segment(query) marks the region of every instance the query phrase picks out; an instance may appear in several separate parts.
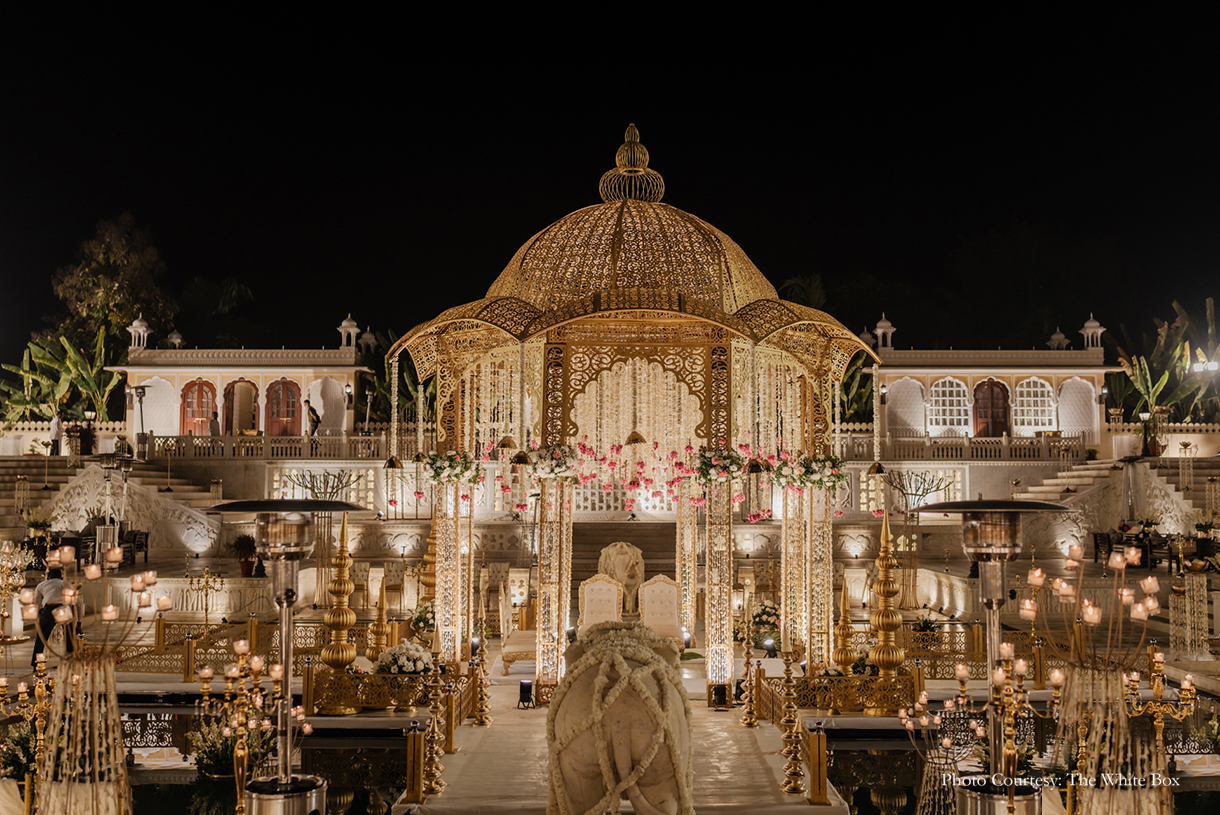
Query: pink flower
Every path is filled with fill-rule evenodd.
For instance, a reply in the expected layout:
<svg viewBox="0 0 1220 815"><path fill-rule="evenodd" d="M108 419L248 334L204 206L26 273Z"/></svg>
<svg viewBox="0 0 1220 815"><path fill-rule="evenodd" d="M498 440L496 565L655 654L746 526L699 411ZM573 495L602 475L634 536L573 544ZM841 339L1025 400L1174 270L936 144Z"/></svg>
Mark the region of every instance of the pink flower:
<svg viewBox="0 0 1220 815"><path fill-rule="evenodd" d="M778 461L777 457L773 454L766 457L768 463L774 466Z"/></svg>
<svg viewBox="0 0 1220 815"><path fill-rule="evenodd" d="M512 488L507 485L503 485L499 488L503 494L507 494L512 492Z"/></svg>
<svg viewBox="0 0 1220 815"><path fill-rule="evenodd" d="M420 491L415 491L414 496L416 500L423 500L425 496L424 492Z"/></svg>
<svg viewBox="0 0 1220 815"><path fill-rule="evenodd" d="M499 474L494 477L495 482L499 483L503 481L503 475Z"/></svg>
<svg viewBox="0 0 1220 815"><path fill-rule="evenodd" d="M600 489L604 492L610 492L614 489L612 484L602 484Z"/></svg>
<svg viewBox="0 0 1220 815"><path fill-rule="evenodd" d="M719 465L720 461L718 457L713 456L710 462L714 465Z"/></svg>
<svg viewBox="0 0 1220 815"><path fill-rule="evenodd" d="M832 515L836 518L842 518L844 513L840 510L836 510Z"/></svg>
<svg viewBox="0 0 1220 815"><path fill-rule="evenodd" d="M790 451L784 450L780 452L780 456L783 460L788 461L791 457Z"/></svg>
<svg viewBox="0 0 1220 815"><path fill-rule="evenodd" d="M662 492L658 490L652 492L652 497L655 499L660 499L662 496Z"/></svg>
<svg viewBox="0 0 1220 815"><path fill-rule="evenodd" d="M694 447L689 444L684 447L685 451L688 455L694 452Z"/></svg>
<svg viewBox="0 0 1220 815"><path fill-rule="evenodd" d="M627 499L625 502L625 508L627 511L631 511L634 509L635 503L634 499Z"/></svg>
<svg viewBox="0 0 1220 815"><path fill-rule="evenodd" d="M478 478L478 483L481 483L479 484L485 483L486 477L485 475L480 475Z"/></svg>
<svg viewBox="0 0 1220 815"><path fill-rule="evenodd" d="M481 460L484 462L490 462L490 458L489 454L485 453L484 452L481 456Z"/></svg>
<svg viewBox="0 0 1220 815"><path fill-rule="evenodd" d="M536 450L540 448L540 443L538 439L532 439L530 443L531 449Z"/></svg>
<svg viewBox="0 0 1220 815"><path fill-rule="evenodd" d="M396 507L398 504L397 500L392 499L388 501L388 505L392 507Z"/></svg>
<svg viewBox="0 0 1220 815"><path fill-rule="evenodd" d="M839 474L839 469L837 468L832 468L831 472L833 473L831 474Z"/></svg>
<svg viewBox="0 0 1220 815"><path fill-rule="evenodd" d="M873 516L877 518L882 518L885 514L883 510L877 509L872 511Z"/></svg>
<svg viewBox="0 0 1220 815"><path fill-rule="evenodd" d="M471 500L469 494L461 494L460 499L465 502L469 502Z"/></svg>
<svg viewBox="0 0 1220 815"><path fill-rule="evenodd" d="M757 522L761 519L761 515L758 513L752 513L747 516L747 521L752 524Z"/></svg>
<svg viewBox="0 0 1220 815"><path fill-rule="evenodd" d="M557 460L562 458L562 456L560 451L555 449L552 453L552 458Z"/></svg>
<svg viewBox="0 0 1220 815"><path fill-rule="evenodd" d="M528 503L518 503L514 506L517 512L526 512L528 509Z"/></svg>
<svg viewBox="0 0 1220 815"><path fill-rule="evenodd" d="M735 505L744 502L745 498L744 494L738 494L733 496L732 501Z"/></svg>

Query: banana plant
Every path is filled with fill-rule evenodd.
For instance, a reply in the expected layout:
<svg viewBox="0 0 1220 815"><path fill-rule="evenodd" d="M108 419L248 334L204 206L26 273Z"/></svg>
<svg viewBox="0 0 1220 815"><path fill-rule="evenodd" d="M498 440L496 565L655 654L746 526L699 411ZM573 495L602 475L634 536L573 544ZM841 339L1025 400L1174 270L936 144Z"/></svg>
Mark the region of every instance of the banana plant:
<svg viewBox="0 0 1220 815"><path fill-rule="evenodd" d="M91 404L100 421L109 421L107 404L111 394L122 380L119 373L105 370L106 360L105 333L104 328L99 328L95 341L92 359L88 360L64 337L59 338L65 352L64 362L72 377L72 382L85 402Z"/></svg>
<svg viewBox="0 0 1220 815"><path fill-rule="evenodd" d="M862 422L871 422L873 418L873 390L874 384L871 372L866 375L865 369L866 355L859 352L851 361L845 371L840 388L842 399L841 421L845 423Z"/></svg>

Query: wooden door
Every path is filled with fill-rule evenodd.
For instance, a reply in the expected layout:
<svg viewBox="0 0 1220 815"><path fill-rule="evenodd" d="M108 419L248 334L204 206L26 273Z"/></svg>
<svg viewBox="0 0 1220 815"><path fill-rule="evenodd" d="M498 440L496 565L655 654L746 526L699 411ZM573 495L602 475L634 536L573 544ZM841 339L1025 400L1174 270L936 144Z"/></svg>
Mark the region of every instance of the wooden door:
<svg viewBox="0 0 1220 815"><path fill-rule="evenodd" d="M978 384L974 391L974 436L983 438L998 437L1010 431L1008 395L1007 387L994 380L987 380Z"/></svg>
<svg viewBox="0 0 1220 815"><path fill-rule="evenodd" d="M182 392L181 409L180 435L207 436L212 412L216 409L216 398L215 387L209 382L199 379L185 384Z"/></svg>
<svg viewBox="0 0 1220 815"><path fill-rule="evenodd" d="M266 432L267 436L301 436L301 417L300 388L296 383L282 378L268 386L267 395L267 411Z"/></svg>
<svg viewBox="0 0 1220 815"><path fill-rule="evenodd" d="M238 435L241 430L255 430L259 427L258 416L259 410L257 386L243 378L229 382L225 387L223 426L225 435Z"/></svg>

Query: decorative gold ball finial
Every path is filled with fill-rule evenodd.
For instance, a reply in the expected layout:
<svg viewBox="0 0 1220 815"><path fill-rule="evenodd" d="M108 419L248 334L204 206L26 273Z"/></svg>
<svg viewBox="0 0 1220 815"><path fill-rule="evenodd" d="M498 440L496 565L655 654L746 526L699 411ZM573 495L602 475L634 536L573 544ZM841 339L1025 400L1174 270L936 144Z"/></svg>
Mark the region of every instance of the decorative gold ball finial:
<svg viewBox="0 0 1220 815"><path fill-rule="evenodd" d="M625 141L616 152L616 167L603 175L599 184L599 193L604 202L631 200L659 202L664 195L664 183L660 174L648 168L648 150L639 142L639 133L634 124L630 124L625 134Z"/></svg>

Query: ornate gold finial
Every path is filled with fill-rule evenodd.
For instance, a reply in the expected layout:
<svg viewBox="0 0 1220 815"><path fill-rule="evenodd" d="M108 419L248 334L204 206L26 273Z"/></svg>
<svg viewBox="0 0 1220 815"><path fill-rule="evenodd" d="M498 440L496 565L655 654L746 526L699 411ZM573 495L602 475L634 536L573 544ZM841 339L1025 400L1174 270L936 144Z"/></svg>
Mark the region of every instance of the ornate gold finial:
<svg viewBox="0 0 1220 815"><path fill-rule="evenodd" d="M354 662L357 654L355 645L348 642L347 633L356 623L356 613L348 605L348 599L354 590L354 584L349 577L349 571L352 561L348 547L347 513L343 513L336 552L332 561L333 576L327 587L332 599L332 606L324 613L323 624L329 631L329 641L321 650L320 659L334 671L341 672ZM319 710L325 715L350 715L360 710L336 700L330 700Z"/></svg>
<svg viewBox="0 0 1220 815"><path fill-rule="evenodd" d="M624 200L659 202L664 195L664 183L660 174L648 168L648 151L639 141L639 134L634 124L630 124L625 135L625 141L616 152L616 168L605 173L599 184L599 192L603 201L608 202Z"/></svg>
<svg viewBox="0 0 1220 815"><path fill-rule="evenodd" d="M838 624L834 627L835 639L835 647L831 657L835 664L846 671L857 658L857 652L850 646L854 631L850 621L849 610L849 597L845 580L841 595L841 607Z"/></svg>
<svg viewBox="0 0 1220 815"><path fill-rule="evenodd" d="M875 690L894 686L898 668L905 659L904 649L897 643L896 631L902 626L902 616L894 607L894 598L900 590L892 575L898 563L893 555L893 542L888 519L888 497L883 486L882 491L882 520L880 550L876 561L878 577L873 591L878 598L878 606L870 615L870 623L877 635L877 644L869 651L869 661L878 667L879 675ZM865 709L865 715L882 716L894 715L897 710L891 710L893 696L880 693L876 699L885 700Z"/></svg>

